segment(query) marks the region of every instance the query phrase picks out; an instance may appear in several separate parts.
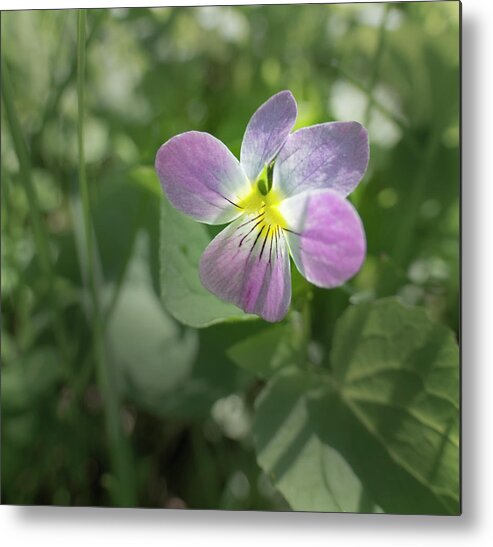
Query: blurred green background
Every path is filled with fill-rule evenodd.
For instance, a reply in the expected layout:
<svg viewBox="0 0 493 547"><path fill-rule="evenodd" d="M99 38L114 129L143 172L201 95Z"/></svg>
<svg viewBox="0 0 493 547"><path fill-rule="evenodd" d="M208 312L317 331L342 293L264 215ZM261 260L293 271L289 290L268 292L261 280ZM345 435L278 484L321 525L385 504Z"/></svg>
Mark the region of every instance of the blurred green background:
<svg viewBox="0 0 493 547"><path fill-rule="evenodd" d="M299 104L298 127L334 120L358 120L370 130L371 157L367 175L351 198L364 221L369 251L363 270L344 287L330 291L313 288L308 348L312 362L324 363L336 321L347 306L392 295L425 309L429 317L459 333L459 4L455 2L91 10L87 12L84 148L97 259L93 265L103 306L99 320L91 313L91 274L84 230L84 209L79 186L77 83L77 11L2 12L1 289L2 313L2 503L14 504L106 505L278 510L290 507L257 463L252 436L253 403L265 381L234 363L228 348L267 326L261 321L229 322L202 329L183 327L161 305L159 245L161 190L152 168L157 147L175 134L193 129L211 132L238 156L245 125L256 108L278 90L291 89ZM296 280L291 323L301 314Z"/></svg>

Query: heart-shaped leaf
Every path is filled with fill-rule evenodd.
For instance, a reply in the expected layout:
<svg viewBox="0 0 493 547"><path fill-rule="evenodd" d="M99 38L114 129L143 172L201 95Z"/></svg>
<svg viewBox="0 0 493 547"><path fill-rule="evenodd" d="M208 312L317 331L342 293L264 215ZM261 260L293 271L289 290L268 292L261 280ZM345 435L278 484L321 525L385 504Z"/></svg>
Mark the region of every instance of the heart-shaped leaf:
<svg viewBox="0 0 493 547"><path fill-rule="evenodd" d="M244 319L250 317L235 306L222 301L204 288L199 277L199 260L210 239L205 226L189 218L175 210L164 197L163 200L161 222L161 246L160 250L161 270L161 293L163 302L166 308L176 319L185 324L193 327L200 328L231 319Z"/></svg>

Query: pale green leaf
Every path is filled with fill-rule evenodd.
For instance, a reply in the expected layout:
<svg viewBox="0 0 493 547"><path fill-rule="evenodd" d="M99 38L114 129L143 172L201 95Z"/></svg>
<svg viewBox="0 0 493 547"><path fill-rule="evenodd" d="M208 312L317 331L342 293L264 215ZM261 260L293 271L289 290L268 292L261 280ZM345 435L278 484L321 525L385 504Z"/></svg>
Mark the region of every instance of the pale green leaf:
<svg viewBox="0 0 493 547"><path fill-rule="evenodd" d="M231 319L244 319L250 317L234 305L222 301L204 288L199 277L199 260L210 239L205 226L178 212L163 198L161 218L161 245L160 249L161 271L161 293L163 302L166 308L176 319L185 324L193 327L200 328Z"/></svg>
<svg viewBox="0 0 493 547"><path fill-rule="evenodd" d="M271 380L257 402L254 430L259 462L274 484L284 496L294 510L301 511L346 512L379 512L380 510L371 499L359 479L339 451L321 440L317 430L318 425L310 414L309 398L320 391L319 379L314 375L292 369L284 371Z"/></svg>
<svg viewBox="0 0 493 547"><path fill-rule="evenodd" d="M158 297L153 290L147 257L149 250L145 246L144 231L137 238L135 254L130 263L125 282L108 324L108 348L119 373L118 378L122 380L123 388L131 397L148 408L161 410L161 400L166 400L170 393L174 392L188 380L198 351L198 333L190 329L185 329L174 320L164 309Z"/></svg>

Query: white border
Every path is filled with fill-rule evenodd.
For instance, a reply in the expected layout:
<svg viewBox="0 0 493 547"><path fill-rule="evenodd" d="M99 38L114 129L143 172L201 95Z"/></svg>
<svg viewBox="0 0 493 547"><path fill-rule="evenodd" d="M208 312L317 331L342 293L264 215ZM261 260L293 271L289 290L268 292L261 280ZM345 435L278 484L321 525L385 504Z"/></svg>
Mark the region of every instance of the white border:
<svg viewBox="0 0 493 547"><path fill-rule="evenodd" d="M493 139L490 128L493 118L492 54L493 50L493 2L484 0L463 0L463 321L462 325L463 369L463 516L459 518L447 517L410 517L281 513L250 513L185 511L0 507L0 528L3 546L34 545L38 547L60 545L81 546L110 544L119 547L146 545L248 546L279 545L286 547L305 545L359 545L383 547L441 545L454 546L490 544L493 531L491 510L492 506L493 432L491 421L493 414L493 358L491 350L493 301L492 297L493 263L491 252L493 248L493 181L490 164L493 153ZM123 1L89 2L52 1L36 2L0 0L0 9L50 8L208 4L204 1L188 2L127 2ZM218 0L216 4L242 4L255 2L231 2Z"/></svg>

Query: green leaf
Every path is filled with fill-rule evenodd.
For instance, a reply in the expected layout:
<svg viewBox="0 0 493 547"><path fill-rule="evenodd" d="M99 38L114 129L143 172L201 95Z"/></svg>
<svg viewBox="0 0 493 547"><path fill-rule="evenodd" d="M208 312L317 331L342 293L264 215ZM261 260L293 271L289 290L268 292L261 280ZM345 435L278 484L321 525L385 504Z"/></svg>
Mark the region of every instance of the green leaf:
<svg viewBox="0 0 493 547"><path fill-rule="evenodd" d="M199 277L199 263L200 257L210 240L205 226L177 212L164 197L161 218L161 244L160 249L161 271L160 277L162 299L167 310L178 320L184 324L198 328L204 327L227 320L251 318L235 306L220 300L204 288Z"/></svg>
<svg viewBox="0 0 493 547"><path fill-rule="evenodd" d="M458 383L458 349L452 332L445 327L430 321L423 310L408 308L392 298L348 308L337 324L331 357L333 374L295 371L283 372L272 379L258 401L254 428L259 462L294 509L328 511L376 511L379 506L386 512L409 514L459 514Z"/></svg>
<svg viewBox="0 0 493 547"><path fill-rule="evenodd" d="M150 234L152 247L157 249L158 228L159 224L159 204L160 196L155 191L151 184L155 176L153 170L142 166L140 169L130 170L118 175L114 174L104 181L101 192L95 205L94 217L99 253L106 281L111 280L120 281L131 258L136 235L141 230L146 230ZM150 259L157 278L157 261L153 252Z"/></svg>
<svg viewBox="0 0 493 547"><path fill-rule="evenodd" d="M164 310L158 296L153 292L148 261L146 257L144 231L137 238L135 254L129 266L124 286L111 316L108 327L108 342L111 355L119 370L119 377L124 379L124 390L135 400L150 410L160 409L163 400L187 381L198 351L198 333L190 329L184 329Z"/></svg>
<svg viewBox="0 0 493 547"><path fill-rule="evenodd" d="M305 339L300 316L296 314L290 314L290 322L267 327L259 333L244 339L229 348L227 352L228 357L237 365L265 379L270 378L282 368L291 365L299 364L305 345Z"/></svg>
<svg viewBox="0 0 493 547"><path fill-rule="evenodd" d="M369 497L361 482L339 451L321 440L317 430L318 425L310 414L309 399L321 392L320 379L314 375L292 369L283 371L271 381L258 399L255 418L254 431L259 463L295 511L351 512L368 511L376 512L380 510Z"/></svg>

